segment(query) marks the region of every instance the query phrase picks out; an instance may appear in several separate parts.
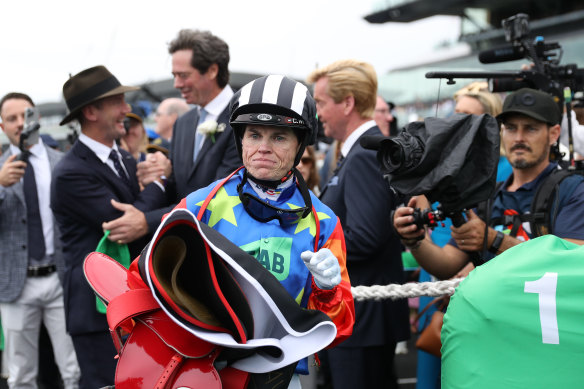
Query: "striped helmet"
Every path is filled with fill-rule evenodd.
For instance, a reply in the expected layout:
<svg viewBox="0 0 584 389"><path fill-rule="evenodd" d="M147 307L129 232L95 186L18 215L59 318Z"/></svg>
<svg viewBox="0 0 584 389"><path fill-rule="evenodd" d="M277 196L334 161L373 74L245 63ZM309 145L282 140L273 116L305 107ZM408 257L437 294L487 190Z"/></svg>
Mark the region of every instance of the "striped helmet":
<svg viewBox="0 0 584 389"><path fill-rule="evenodd" d="M234 94L230 103L230 123L234 131L236 146L241 158L242 155L242 141L243 133L247 124L257 124L287 127L304 131L295 133L305 133L301 140L301 146L295 159L294 166L298 164L306 146L316 143L317 123L315 102L306 86L301 83L281 75L269 75L257 79L247 84Z"/></svg>

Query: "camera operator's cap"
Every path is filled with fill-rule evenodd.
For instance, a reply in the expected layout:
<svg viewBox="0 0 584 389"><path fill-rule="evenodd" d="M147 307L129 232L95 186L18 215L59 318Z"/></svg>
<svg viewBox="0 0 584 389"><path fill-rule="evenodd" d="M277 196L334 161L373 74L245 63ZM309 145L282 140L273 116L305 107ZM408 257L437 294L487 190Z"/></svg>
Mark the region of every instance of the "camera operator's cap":
<svg viewBox="0 0 584 389"><path fill-rule="evenodd" d="M126 117L137 120L141 123L143 123L143 121L146 115L145 110L141 107L137 105L133 104L130 104L131 110L132 111L128 113L127 112Z"/></svg>
<svg viewBox="0 0 584 389"><path fill-rule="evenodd" d="M523 88L508 95L504 101L502 113L496 117L500 121L511 114L522 114L537 120L543 122L553 125L559 124L561 120L561 114L558 105L550 94L540 91L528 88Z"/></svg>
<svg viewBox="0 0 584 389"><path fill-rule="evenodd" d="M105 66L100 65L82 71L68 79L63 86L63 95L70 113L59 123L63 125L74 119L80 110L85 106L93 102L106 97L124 93L126 92L139 90L139 87L123 86L113 74L107 70Z"/></svg>

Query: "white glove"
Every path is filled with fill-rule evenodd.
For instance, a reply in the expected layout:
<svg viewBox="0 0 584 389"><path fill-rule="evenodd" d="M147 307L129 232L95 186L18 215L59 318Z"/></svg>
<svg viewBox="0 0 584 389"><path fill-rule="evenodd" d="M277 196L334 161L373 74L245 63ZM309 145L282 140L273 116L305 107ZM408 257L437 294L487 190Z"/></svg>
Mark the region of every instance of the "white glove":
<svg viewBox="0 0 584 389"><path fill-rule="evenodd" d="M324 248L315 253L308 251L302 252L300 256L311 273L317 286L321 289L329 290L332 289L341 282L341 270L337 259L329 249Z"/></svg>

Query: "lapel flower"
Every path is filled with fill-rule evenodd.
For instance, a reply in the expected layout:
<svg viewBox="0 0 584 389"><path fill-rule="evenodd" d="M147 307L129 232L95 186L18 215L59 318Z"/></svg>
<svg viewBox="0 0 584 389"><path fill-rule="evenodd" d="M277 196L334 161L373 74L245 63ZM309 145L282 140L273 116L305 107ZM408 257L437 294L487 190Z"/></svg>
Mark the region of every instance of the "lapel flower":
<svg viewBox="0 0 584 389"><path fill-rule="evenodd" d="M220 133L224 131L226 127L226 123L218 123L214 120L207 120L198 126L197 129L198 132L204 135L208 138L210 137L213 143L215 143L215 134Z"/></svg>

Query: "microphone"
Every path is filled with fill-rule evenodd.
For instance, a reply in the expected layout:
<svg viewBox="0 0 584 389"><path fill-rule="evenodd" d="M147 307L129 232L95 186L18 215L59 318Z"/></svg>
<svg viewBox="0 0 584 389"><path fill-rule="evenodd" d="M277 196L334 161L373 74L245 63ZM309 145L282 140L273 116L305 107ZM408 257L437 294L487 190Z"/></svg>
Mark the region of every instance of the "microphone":
<svg viewBox="0 0 584 389"><path fill-rule="evenodd" d="M373 136L362 136L360 139L360 144L363 148L373 150L379 150L381 147L382 141L390 139L384 136L375 135Z"/></svg>
<svg viewBox="0 0 584 389"><path fill-rule="evenodd" d="M523 46L517 46L513 45L511 46L504 46L488 50L481 51L478 57L479 61L483 64L487 64L518 60L525 58L525 50Z"/></svg>

